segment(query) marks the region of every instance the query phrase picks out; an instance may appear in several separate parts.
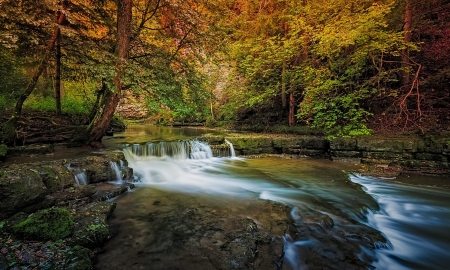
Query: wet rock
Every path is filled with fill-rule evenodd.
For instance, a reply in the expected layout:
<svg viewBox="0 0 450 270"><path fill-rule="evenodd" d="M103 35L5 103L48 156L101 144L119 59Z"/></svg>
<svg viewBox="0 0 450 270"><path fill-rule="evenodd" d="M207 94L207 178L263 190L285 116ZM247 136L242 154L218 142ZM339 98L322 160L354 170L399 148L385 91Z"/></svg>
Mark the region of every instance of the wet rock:
<svg viewBox="0 0 450 270"><path fill-rule="evenodd" d="M96 191L95 195L92 196L93 199L97 201L105 201L118 196L122 194L135 187L136 186L132 183L125 183L118 185L119 184L105 183L100 183L95 186L97 191Z"/></svg>
<svg viewBox="0 0 450 270"><path fill-rule="evenodd" d="M284 238L285 262L294 269L330 269L330 265L337 269L369 269L373 268L370 264L374 259L370 250L375 249L376 245L385 244L388 242L380 232L367 226L334 216L340 225L334 227L334 221L329 215L310 209L306 211L298 208L289 210L293 222ZM364 247L369 252L363 252L360 247Z"/></svg>
<svg viewBox="0 0 450 270"><path fill-rule="evenodd" d="M52 144L34 144L30 145L13 147L12 147L8 149L8 155L15 156L21 156L19 155L26 156L30 156L46 154L53 153L54 151L54 145Z"/></svg>
<svg viewBox="0 0 450 270"><path fill-rule="evenodd" d="M21 211L31 213L45 206L49 207L53 204L45 201L46 196L57 191L73 185L73 175L68 171L66 167L60 164L53 164L34 163L30 164L15 164L0 169L0 219L6 218L17 212Z"/></svg>
<svg viewBox="0 0 450 270"><path fill-rule="evenodd" d="M19 214L7 221L7 225L6 230L12 233L21 239L46 241L51 240L55 241L60 239L64 239L72 234L74 229L74 224L68 211L62 208L50 208L48 209L44 209L25 217Z"/></svg>
<svg viewBox="0 0 450 270"><path fill-rule="evenodd" d="M73 218L75 222L75 231L73 237L68 242L73 246L77 245L88 248L93 248L101 246L106 240L110 238L109 227L107 223L107 220L114 210L116 206L116 203L100 202L94 202L75 210L74 216Z"/></svg>
<svg viewBox="0 0 450 270"><path fill-rule="evenodd" d="M0 168L0 220L8 217L15 213L23 211L31 212L40 208L40 204L49 192L43 181L43 180L39 172L33 166L16 165Z"/></svg>
<svg viewBox="0 0 450 270"><path fill-rule="evenodd" d="M112 152L103 155L69 160L60 160L21 164L14 164L0 168L0 220L7 218L18 212L22 212L31 213L41 209L50 207L64 200L77 199L91 195L95 193L92 189L88 190L83 188L79 189L74 187L74 174L68 169L68 165L84 168L88 175L89 180L93 183L97 183L115 180L117 177L115 173L111 168L111 162L118 162L122 164L122 176L126 179L132 178L133 174L132 169L127 167L123 153L119 152ZM129 189L123 187L118 190L113 192L109 197L114 197ZM78 194L77 196L71 196L71 193ZM73 188L70 190L65 190L69 188Z"/></svg>
<svg viewBox="0 0 450 270"><path fill-rule="evenodd" d="M450 174L450 145L449 134L414 136L399 136L395 137L385 136L364 136L353 138L340 138L329 140L325 136L285 135L252 133L244 134L236 134L230 133L225 136L221 135L204 135L198 138L212 145L212 148L221 147L226 139L232 143L238 155L286 154L295 157L307 156L317 158L328 158L366 164L381 164L399 166L403 172L417 172L443 174Z"/></svg>
<svg viewBox="0 0 450 270"><path fill-rule="evenodd" d="M124 167L121 171L123 179L128 179L132 178L133 174L132 169L127 167L126 161L124 156L122 152L113 152L102 155L96 156L91 156L83 158L68 160L67 159L66 164L72 168L76 168L81 170L85 172L87 179L89 183L97 183L111 181L116 179L117 177L115 173L111 168L111 162L116 163L124 162Z"/></svg>

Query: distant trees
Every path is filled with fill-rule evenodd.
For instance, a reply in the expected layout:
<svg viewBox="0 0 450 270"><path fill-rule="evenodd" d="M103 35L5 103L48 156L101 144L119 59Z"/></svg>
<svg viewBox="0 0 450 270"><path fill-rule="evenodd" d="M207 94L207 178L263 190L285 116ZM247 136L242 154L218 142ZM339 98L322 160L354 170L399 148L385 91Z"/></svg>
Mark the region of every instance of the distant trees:
<svg viewBox="0 0 450 270"><path fill-rule="evenodd" d="M445 0L420 1L416 0L320 0L314 1L268 0L261 1L227 0L210 1L204 0L105 0L21 1L5 0L0 3L0 54L1 96L7 96L6 84L16 102L14 122L21 113L23 103L32 92L42 74L54 72L56 113L63 113L58 95L61 82L80 81L98 85L97 97L90 97L92 110L90 122L82 140L86 143L100 140L120 100L124 97L135 97L159 123L181 120L202 121L209 117L215 121L236 121L242 114L249 118L249 111L266 112L270 115L266 124L283 121L286 125L306 124L322 130L332 136L350 136L370 133L372 128L393 128L402 129L442 125L450 100L448 88L450 53L450 7ZM28 87L23 81L28 78Z"/></svg>
<svg viewBox="0 0 450 270"><path fill-rule="evenodd" d="M209 112L206 106L208 95L203 87L201 63L212 50L212 46L217 42L217 32L213 33L210 26L217 17L207 15L215 6L205 1L149 0L107 0L93 3L89 0L56 2L52 1L30 2L6 0L0 4L0 20L5 22L3 32L9 43L1 44L6 51L23 46L27 43L36 44L30 48L36 52L45 51L27 88L21 91L17 102L15 119L20 115L23 103L32 92L40 76L54 57L56 61L55 82L55 96L57 101L61 75L59 71L63 70L62 80L93 81L101 85L92 121L88 128L84 137L86 143L100 140L103 135L116 108L123 95L144 94L149 111L158 114L167 109L171 119L177 117L184 118L201 119ZM25 58L27 52L15 49L16 57ZM60 19L55 22L54 17L56 11ZM57 113L62 110L56 101ZM54 29L54 33L48 33L48 27ZM61 37L62 43L57 42Z"/></svg>
<svg viewBox="0 0 450 270"><path fill-rule="evenodd" d="M416 30L421 25L421 32L425 29L430 13L437 14L443 18L450 8L442 1L431 1L426 4L419 1L388 0L378 1L331 0L304 1L270 0L266 1L238 1L230 10L233 15L232 26L233 38L230 44L234 66L234 74L239 80L231 80L227 96L245 102L235 102L231 99L225 104L226 110L242 108L273 107L280 99L284 109L286 102L286 93L290 93L292 101L287 119L289 125L293 125L292 110L294 106L296 115L295 121L318 128L333 136L350 136L370 133L370 128L383 128L387 126L400 129L419 126L424 112L423 104L425 97L419 92L420 80L426 76L417 56L424 47L416 36L420 32ZM239 91L244 84L247 91Z"/></svg>

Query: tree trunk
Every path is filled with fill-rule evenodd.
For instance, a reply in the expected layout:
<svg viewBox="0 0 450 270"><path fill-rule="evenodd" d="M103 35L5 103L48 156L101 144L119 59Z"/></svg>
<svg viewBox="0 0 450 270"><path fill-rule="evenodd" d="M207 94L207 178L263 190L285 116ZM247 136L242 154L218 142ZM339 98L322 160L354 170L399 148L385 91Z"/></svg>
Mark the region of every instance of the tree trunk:
<svg viewBox="0 0 450 270"><path fill-rule="evenodd" d="M412 27L412 9L411 2L409 1L408 0L405 9L405 14L404 29L403 27L404 33L404 41L405 43L409 43L411 42L412 32L411 33ZM402 86L406 86L410 84L410 77L411 77L409 69L410 65L409 56L409 49L407 48L403 51L402 60Z"/></svg>
<svg viewBox="0 0 450 270"><path fill-rule="evenodd" d="M295 104L294 91L294 87L292 79L291 80L290 86L289 103L289 126L294 126L295 124Z"/></svg>
<svg viewBox="0 0 450 270"><path fill-rule="evenodd" d="M103 107L98 112L89 126L88 129L87 143L91 144L94 142L99 142L104 135L114 114L117 106L120 100L123 86L122 83L122 76L123 78L126 63L129 57L129 49L131 33L132 4L132 0L118 0L117 27L117 48L118 60L116 64L117 72L114 81L116 87L116 91L112 92L111 89L107 89L107 91L104 95Z"/></svg>
<svg viewBox="0 0 450 270"><path fill-rule="evenodd" d="M281 80L281 86L282 90L281 92L282 106L284 112L284 108L288 107L287 106L286 88L286 61L287 60L283 59L282 69Z"/></svg>
<svg viewBox="0 0 450 270"><path fill-rule="evenodd" d="M88 118L90 122L92 122L98 111L100 107L100 102L102 99L102 98L107 91L107 88L106 83L104 79L102 79L101 84L101 89L97 91L97 95L96 100L93 107L92 108Z"/></svg>
<svg viewBox="0 0 450 270"><path fill-rule="evenodd" d="M61 35L59 31L57 36L56 43L56 61L55 82L55 96L56 114L59 115L61 114L61 43L60 45L61 39Z"/></svg>
<svg viewBox="0 0 450 270"><path fill-rule="evenodd" d="M20 117L22 110L23 104L32 92L36 85L39 78L46 67L50 58L52 49L54 48L57 38L60 33L60 28L55 28L50 40L44 56L38 68L35 72L25 91L19 97L16 104L14 118ZM61 13L58 19L58 24L61 24L64 20L65 17L64 13Z"/></svg>

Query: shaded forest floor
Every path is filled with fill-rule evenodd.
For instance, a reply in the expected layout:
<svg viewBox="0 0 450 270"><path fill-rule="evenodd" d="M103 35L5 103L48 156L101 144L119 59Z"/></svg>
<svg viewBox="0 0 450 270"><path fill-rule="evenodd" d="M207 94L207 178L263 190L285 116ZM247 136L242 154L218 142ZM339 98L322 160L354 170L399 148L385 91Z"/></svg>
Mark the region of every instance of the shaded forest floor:
<svg viewBox="0 0 450 270"><path fill-rule="evenodd" d="M56 143L67 144L70 146L77 146L76 144L72 145L74 136L75 135L86 128L89 123L89 116L82 114L67 114L67 113L58 115L54 112L50 112L26 110L22 114L18 122L18 126L16 130L16 138L13 146L19 146L33 144L58 144ZM115 118L107 131L116 131L124 130L125 124ZM12 110L7 110L2 113L0 117L0 124L2 124L9 120L12 115Z"/></svg>
<svg viewBox="0 0 450 270"><path fill-rule="evenodd" d="M86 115L65 114L57 115L52 112L46 112L25 110L18 121L18 125L16 129L16 138L14 142L14 146L19 146L31 144L39 144L66 143L70 141L74 134L74 130L89 123ZM12 111L9 110L3 113L0 117L0 123L4 123L9 120L12 115Z"/></svg>

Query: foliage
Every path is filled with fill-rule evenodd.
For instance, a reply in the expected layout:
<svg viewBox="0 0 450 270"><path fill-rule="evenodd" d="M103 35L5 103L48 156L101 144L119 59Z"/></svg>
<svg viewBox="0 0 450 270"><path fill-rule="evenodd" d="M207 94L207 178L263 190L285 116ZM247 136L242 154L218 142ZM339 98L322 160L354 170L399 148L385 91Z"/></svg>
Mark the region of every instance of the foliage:
<svg viewBox="0 0 450 270"><path fill-rule="evenodd" d="M88 114L93 104L87 100L78 99L69 97L65 97L61 100L62 108L63 112L71 114ZM34 95L27 99L27 100L23 107L34 110L52 112L56 111L55 101L52 97L48 97L36 96Z"/></svg>
<svg viewBox="0 0 450 270"><path fill-rule="evenodd" d="M374 113L383 113L393 104L399 108L402 100L410 102L407 95L409 88L401 87L400 76L406 72L417 72L418 64L411 60L409 66L404 64L405 52L414 53L419 51L420 42L405 42L401 28L403 23L405 4L401 1L392 0L376 1L334 0L304 1L300 3L293 1L270 0L263 3L250 2L237 4L234 8L235 16L231 23L233 29L234 41L230 45L233 64L233 74L226 92L227 99L222 112L224 117L231 120L236 117L232 112L237 112L243 108L268 107L280 102L286 93L293 93L297 110L297 121L320 129L332 136L351 136L371 133L367 123L374 117ZM413 2L417 10L426 5ZM380 106L372 104L373 101L380 102Z"/></svg>
<svg viewBox="0 0 450 270"><path fill-rule="evenodd" d="M383 125L388 121L393 125L421 125L436 115L435 126L445 125L445 106L449 104L447 76L450 22L450 8L445 0L417 1L383 0L379 1L333 0L302 1L282 0L250 1L162 0L134 0L130 53L122 79L125 95L138 96L139 104L159 123L178 121L203 121L208 118L208 124L235 123L254 117L262 111L279 110L275 123L280 123L294 112L298 123L321 129L331 136L350 136L370 133L370 127ZM23 92L48 43L53 29L60 27L62 36L62 59L65 96L62 110L66 112L89 112L95 102L101 83L110 94L117 91L114 81L117 77L117 56L116 1L100 1L93 6L90 0L68 1L63 5L57 1L32 1L26 5L20 1L4 0L0 5L0 109L11 107L18 95ZM27 106L44 110L55 110L49 97L53 96L54 65L52 61L40 80L34 96ZM403 28L406 2L411 4L414 12L412 42L405 42ZM67 18L62 25L55 23L55 10L63 10ZM401 81L405 73L410 73L413 80L408 85Z"/></svg>
<svg viewBox="0 0 450 270"><path fill-rule="evenodd" d="M18 95L26 83L26 78L24 72L24 64L21 59L14 55L14 51L6 49L0 42L0 111L2 111L13 106L10 105L14 104L14 100Z"/></svg>

